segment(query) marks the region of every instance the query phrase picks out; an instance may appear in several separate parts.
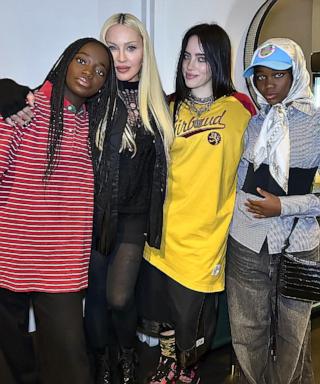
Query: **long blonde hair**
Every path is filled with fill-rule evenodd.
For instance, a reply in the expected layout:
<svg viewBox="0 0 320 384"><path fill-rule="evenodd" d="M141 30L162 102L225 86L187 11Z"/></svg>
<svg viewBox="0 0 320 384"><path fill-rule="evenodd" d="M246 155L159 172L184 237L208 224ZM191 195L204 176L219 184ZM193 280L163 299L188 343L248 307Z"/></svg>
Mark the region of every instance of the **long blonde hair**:
<svg viewBox="0 0 320 384"><path fill-rule="evenodd" d="M173 125L172 121L165 98L158 71L154 51L149 36L142 22L137 18L131 14L127 13L119 13L113 15L107 19L102 27L100 34L100 40L106 44L106 34L110 27L120 24L128 27L139 33L142 38L143 44L143 61L139 81L138 101L141 119L146 130L154 134L150 120L149 112L151 112L153 118L163 139L166 154L168 155L171 144L173 140Z"/></svg>

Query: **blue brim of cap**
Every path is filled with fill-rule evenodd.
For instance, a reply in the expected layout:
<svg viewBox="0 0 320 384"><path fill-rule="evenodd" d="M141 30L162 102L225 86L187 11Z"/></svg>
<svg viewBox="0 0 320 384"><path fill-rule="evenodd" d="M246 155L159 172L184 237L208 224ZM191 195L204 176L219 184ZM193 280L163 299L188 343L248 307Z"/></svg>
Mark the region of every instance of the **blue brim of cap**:
<svg viewBox="0 0 320 384"><path fill-rule="evenodd" d="M246 79L247 78L253 75L254 71L254 68L258 66L262 66L275 70L285 70L290 68L293 66L286 63L282 63L269 61L269 62L264 63L260 63L253 65L249 66L244 72L243 75Z"/></svg>

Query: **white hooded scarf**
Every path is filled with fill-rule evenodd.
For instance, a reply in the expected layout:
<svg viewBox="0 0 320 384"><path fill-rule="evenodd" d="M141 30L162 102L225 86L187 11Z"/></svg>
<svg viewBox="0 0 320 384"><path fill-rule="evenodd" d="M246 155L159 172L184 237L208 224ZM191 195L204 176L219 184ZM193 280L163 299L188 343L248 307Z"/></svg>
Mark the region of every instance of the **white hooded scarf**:
<svg viewBox="0 0 320 384"><path fill-rule="evenodd" d="M253 151L253 158L254 170L258 169L262 162L266 160L269 164L269 169L272 176L284 191L288 193L288 184L290 161L290 151L289 124L287 114L288 106L292 105L296 108L304 111L306 106L313 105L312 93L310 89L310 77L306 67L305 59L301 48L292 40L285 38L272 38L263 43L258 49L270 44L277 46L283 50L291 57L293 65L292 68L293 81L289 92L286 98L280 103L274 105L268 110L270 106L267 101L256 88L254 82L254 75L251 76L251 81L254 89L257 95L257 99L262 111L266 116Z"/></svg>

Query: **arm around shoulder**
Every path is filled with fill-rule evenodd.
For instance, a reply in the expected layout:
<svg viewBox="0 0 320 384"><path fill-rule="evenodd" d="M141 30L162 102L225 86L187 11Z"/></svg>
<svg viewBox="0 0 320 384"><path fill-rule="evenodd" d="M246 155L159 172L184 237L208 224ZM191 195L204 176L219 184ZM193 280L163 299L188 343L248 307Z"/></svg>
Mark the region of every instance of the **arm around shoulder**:
<svg viewBox="0 0 320 384"><path fill-rule="evenodd" d="M33 107L34 96L29 87L20 85L14 81L10 79L0 79L0 113L7 121L10 125L14 125L16 123L22 125L29 122L32 119L33 115L30 107Z"/></svg>

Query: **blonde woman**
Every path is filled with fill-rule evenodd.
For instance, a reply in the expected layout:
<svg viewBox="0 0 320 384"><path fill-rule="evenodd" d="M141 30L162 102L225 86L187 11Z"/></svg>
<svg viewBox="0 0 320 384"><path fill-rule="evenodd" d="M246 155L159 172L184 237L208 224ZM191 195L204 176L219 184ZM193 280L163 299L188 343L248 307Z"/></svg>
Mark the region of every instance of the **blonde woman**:
<svg viewBox="0 0 320 384"><path fill-rule="evenodd" d="M118 83L118 121L115 121L110 134L103 132L97 133L97 145L103 155L100 161L101 172L96 179L97 184L95 201L96 213L94 226L93 247L89 276L89 286L86 304L86 318L88 341L95 350L97 359L96 382L105 384L111 382L108 358L108 335L106 331L107 325L111 320L107 313L107 306L111 308L112 324L115 329L120 350L119 363L121 382L127 384L136 382L134 348L137 320L134 292L143 252L145 241L158 248L160 246L162 225L162 209L166 188L167 162L169 147L173 138L173 132L171 120L164 97L151 43L144 26L137 18L129 14L116 14L109 18L102 27L100 38L110 49L113 55Z"/></svg>

